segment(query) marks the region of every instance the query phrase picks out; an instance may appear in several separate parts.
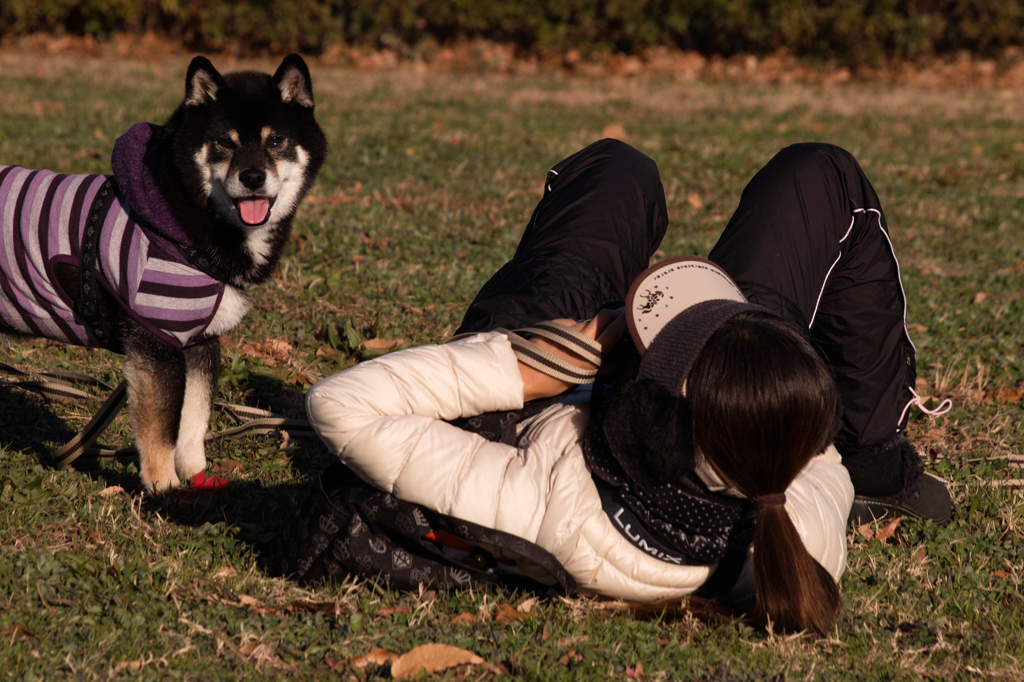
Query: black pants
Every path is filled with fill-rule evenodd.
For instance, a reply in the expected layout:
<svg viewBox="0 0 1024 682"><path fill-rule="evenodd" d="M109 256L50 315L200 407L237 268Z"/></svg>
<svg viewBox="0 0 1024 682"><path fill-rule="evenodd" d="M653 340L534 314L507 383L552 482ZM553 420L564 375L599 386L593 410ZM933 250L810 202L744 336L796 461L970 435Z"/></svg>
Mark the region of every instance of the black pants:
<svg viewBox="0 0 1024 682"><path fill-rule="evenodd" d="M544 195L535 210L513 257L486 283L468 309L458 333L480 331L502 327L512 329L555 318L590 319L606 302L624 298L633 280L644 270L663 239L668 222L663 188L655 162L629 145L605 138L558 163L547 174Z"/></svg>
<svg viewBox="0 0 1024 682"><path fill-rule="evenodd" d="M734 278L750 301L763 305L805 330L834 372L844 413L836 442L859 494L896 494L905 483L899 445L900 417L915 379L914 350L904 327L905 298L879 199L853 156L836 146L821 144L798 144L780 151L746 186L738 208L709 256ZM663 189L655 163L632 147L613 140L601 140L561 162L548 172L545 194L535 211L513 258L487 282L466 313L459 332L519 327L550 318L588 319L608 301L624 298L633 279L644 269L664 236L667 220Z"/></svg>

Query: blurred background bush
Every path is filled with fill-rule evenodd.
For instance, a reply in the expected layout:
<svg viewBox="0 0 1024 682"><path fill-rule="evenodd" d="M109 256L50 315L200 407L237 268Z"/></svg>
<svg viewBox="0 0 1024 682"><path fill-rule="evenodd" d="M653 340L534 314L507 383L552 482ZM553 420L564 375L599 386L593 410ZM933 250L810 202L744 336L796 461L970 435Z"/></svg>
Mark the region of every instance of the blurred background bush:
<svg viewBox="0 0 1024 682"><path fill-rule="evenodd" d="M253 52L301 51L315 55L335 45L353 45L390 48L410 54L429 54L428 47L460 39L482 38L515 45L522 51L536 53L576 51L585 56L595 52L637 53L654 46L671 46L711 55L788 53L852 66L877 63L889 58L907 59L965 51L981 56L995 56L1007 48L1024 44L1024 0L498 0L235 0L0 0L0 37L14 37L38 32L105 38L117 33L159 32L190 49Z"/></svg>

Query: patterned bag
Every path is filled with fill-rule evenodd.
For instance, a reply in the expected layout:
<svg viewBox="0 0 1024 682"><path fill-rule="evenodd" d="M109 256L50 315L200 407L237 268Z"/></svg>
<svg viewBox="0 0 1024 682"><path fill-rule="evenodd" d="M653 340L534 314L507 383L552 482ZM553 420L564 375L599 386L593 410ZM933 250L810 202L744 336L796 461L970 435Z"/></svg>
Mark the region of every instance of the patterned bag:
<svg viewBox="0 0 1024 682"><path fill-rule="evenodd" d="M282 537L281 572L307 586L340 581L349 576L383 580L397 589L478 587L484 585L510 586L542 593L569 594L575 590L575 582L549 552L521 538L449 516L398 499L367 484L340 462L329 467L320 477L319 490L288 524Z"/></svg>

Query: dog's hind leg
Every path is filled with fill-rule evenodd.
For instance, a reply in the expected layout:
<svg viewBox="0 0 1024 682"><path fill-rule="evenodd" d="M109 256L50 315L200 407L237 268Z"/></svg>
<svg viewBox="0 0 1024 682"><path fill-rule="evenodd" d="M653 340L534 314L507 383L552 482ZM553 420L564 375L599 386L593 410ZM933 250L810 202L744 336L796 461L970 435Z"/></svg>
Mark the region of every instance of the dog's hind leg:
<svg viewBox="0 0 1024 682"><path fill-rule="evenodd" d="M220 371L220 347L218 339L206 344L184 349L184 356L186 369L185 390L174 460L177 474L180 480L192 481L194 476L206 470L204 438L208 430L212 403ZM209 487L220 487L217 479L210 479Z"/></svg>
<svg viewBox="0 0 1024 682"><path fill-rule="evenodd" d="M125 370L129 385L129 402L140 462L140 474L147 491L154 494L162 494L180 483L175 467L175 444L177 440L186 384L185 358L182 351L164 342L151 338L142 338L144 334L136 334L125 341L127 358Z"/></svg>

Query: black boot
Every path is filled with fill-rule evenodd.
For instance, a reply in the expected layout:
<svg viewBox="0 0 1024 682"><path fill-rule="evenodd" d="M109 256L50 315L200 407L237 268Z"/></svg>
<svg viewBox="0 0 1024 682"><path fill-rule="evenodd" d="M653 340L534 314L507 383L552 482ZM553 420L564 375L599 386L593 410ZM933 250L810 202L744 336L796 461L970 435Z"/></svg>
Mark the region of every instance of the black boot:
<svg viewBox="0 0 1024 682"><path fill-rule="evenodd" d="M924 471L924 466L914 446L902 436L898 436L888 443L852 454L843 454L843 462L850 474L856 492L849 519L856 525L897 516L908 516L931 520L942 526L950 520L952 503L945 481L937 476Z"/></svg>

